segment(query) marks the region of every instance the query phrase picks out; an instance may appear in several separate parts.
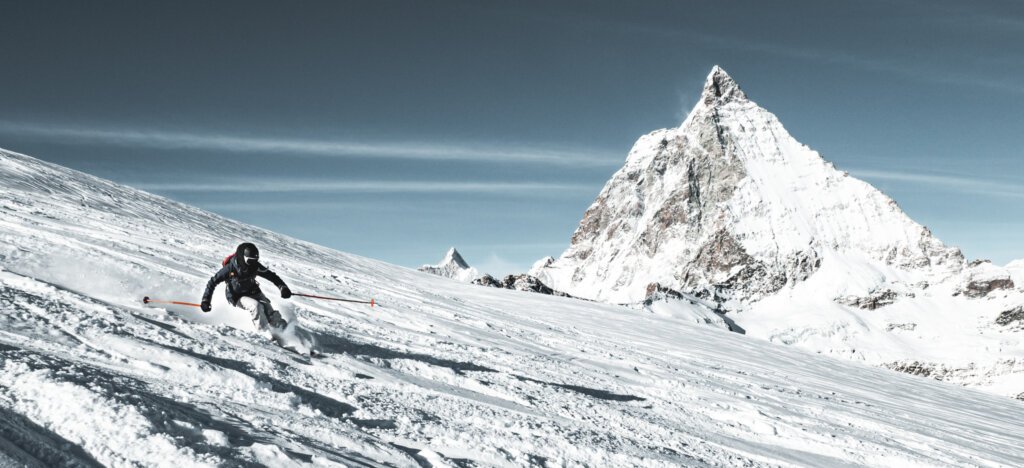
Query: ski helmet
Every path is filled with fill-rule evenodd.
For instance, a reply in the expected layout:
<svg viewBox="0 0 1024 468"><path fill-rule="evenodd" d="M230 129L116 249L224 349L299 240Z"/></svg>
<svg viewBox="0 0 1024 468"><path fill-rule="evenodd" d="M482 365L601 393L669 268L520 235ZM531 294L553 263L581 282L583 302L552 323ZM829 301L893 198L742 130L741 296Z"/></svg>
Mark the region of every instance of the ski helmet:
<svg viewBox="0 0 1024 468"><path fill-rule="evenodd" d="M243 266L250 267L257 265L259 260L259 251L255 245L249 242L240 244L236 250L236 257Z"/></svg>

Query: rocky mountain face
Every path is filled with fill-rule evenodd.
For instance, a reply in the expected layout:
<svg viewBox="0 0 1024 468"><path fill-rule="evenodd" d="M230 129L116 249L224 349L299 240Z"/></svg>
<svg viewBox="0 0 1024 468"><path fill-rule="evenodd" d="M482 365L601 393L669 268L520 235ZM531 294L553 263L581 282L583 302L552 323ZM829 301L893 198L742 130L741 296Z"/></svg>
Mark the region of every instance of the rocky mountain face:
<svg viewBox="0 0 1024 468"><path fill-rule="evenodd" d="M891 266L906 269L924 269L942 276L962 269L965 260L958 249L946 246L901 211L894 201L866 183L836 169L814 151L793 139L775 116L748 99L737 83L722 69L716 66L708 76L700 99L680 127L655 131L638 139L622 168L612 177L585 214L566 251L557 260L537 267L533 273L552 287L580 297L618 303L642 301L647 284L655 283L722 302L756 300L813 275L828 252L857 253Z"/></svg>
<svg viewBox="0 0 1024 468"><path fill-rule="evenodd" d="M452 246L446 253L441 262L436 265L424 265L416 270L433 274L455 280L464 283L468 283L478 276L478 271L474 268L470 267L457 250Z"/></svg>
<svg viewBox="0 0 1024 468"><path fill-rule="evenodd" d="M699 100L680 127L655 131L638 139L622 168L613 175L584 215L567 248L559 258L537 261L530 273L555 290L602 302L632 305L654 315L668 316L742 332L766 340L824 354L1018 397L1024 395L1024 325L1024 260L1002 267L986 261L967 262L959 250L941 243L928 229L909 218L894 201L870 185L839 170L789 134L776 117L749 99L727 72L716 66L707 77Z"/></svg>
<svg viewBox="0 0 1024 468"><path fill-rule="evenodd" d="M508 289L564 297L572 297L572 296L562 292L554 290L546 285L536 277L528 274L523 274L507 275L503 279L499 280L486 273L485 275L472 281L472 284L503 289Z"/></svg>

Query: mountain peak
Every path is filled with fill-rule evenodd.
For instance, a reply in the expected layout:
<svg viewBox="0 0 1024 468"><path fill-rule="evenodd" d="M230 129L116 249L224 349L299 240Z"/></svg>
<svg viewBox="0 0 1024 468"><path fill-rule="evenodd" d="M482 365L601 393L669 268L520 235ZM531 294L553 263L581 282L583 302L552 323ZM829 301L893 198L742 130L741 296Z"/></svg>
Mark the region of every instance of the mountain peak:
<svg viewBox="0 0 1024 468"><path fill-rule="evenodd" d="M436 265L423 265L417 270L424 272L433 274L456 280L461 282L468 283L478 276L478 271L474 268L470 267L457 250L452 246L446 253L444 257L440 263Z"/></svg>
<svg viewBox="0 0 1024 468"><path fill-rule="evenodd" d="M624 165L609 181L585 214L561 258L534 271L549 286L577 297L617 303L635 302L644 299L647 285L656 282L673 289L728 304L738 309L811 277L829 257L827 267L840 264L839 256L850 255L887 267L945 278L962 268L963 254L937 240L927 229L910 219L893 201L878 190L835 169L817 153L792 137L774 115L749 100L722 67L715 66L707 77L701 100L678 128L655 131L638 139Z"/></svg>
<svg viewBox="0 0 1024 468"><path fill-rule="evenodd" d="M739 86L726 71L716 64L707 77L700 100L706 104L711 104L719 99L726 101L737 101L748 99Z"/></svg>
<svg viewBox="0 0 1024 468"><path fill-rule="evenodd" d="M444 258L441 263L441 265L448 264L454 264L463 269L469 268L468 264L465 261L455 247L451 247L446 253Z"/></svg>

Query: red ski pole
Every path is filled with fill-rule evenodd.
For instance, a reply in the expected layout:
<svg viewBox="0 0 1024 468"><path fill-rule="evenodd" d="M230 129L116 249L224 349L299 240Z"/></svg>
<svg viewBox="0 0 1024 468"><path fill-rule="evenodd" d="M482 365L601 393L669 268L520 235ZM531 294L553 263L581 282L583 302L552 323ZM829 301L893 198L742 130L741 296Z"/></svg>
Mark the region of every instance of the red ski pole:
<svg viewBox="0 0 1024 468"><path fill-rule="evenodd" d="M201 305L199 304L184 302L176 301L172 301L158 300L152 299L147 296L143 298L143 303L146 304L154 303L161 304L168 304L181 305L195 307L201 307Z"/></svg>
<svg viewBox="0 0 1024 468"><path fill-rule="evenodd" d="M375 305L375 300L371 298L369 301L346 299L313 295L298 293L292 293L293 296L299 296L318 299L338 301L355 303L359 303L368 304L372 307L376 306Z"/></svg>

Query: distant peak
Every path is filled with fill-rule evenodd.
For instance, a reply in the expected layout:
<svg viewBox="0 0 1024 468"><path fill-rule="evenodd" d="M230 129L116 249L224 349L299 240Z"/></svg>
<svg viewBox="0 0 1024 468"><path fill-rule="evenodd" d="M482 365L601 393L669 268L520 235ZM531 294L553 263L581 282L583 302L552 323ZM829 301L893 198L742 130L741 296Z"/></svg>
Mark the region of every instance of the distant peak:
<svg viewBox="0 0 1024 468"><path fill-rule="evenodd" d="M444 258L441 263L442 265L455 263L454 264L461 268L469 268L468 264L465 261L455 247L451 247L446 253Z"/></svg>
<svg viewBox="0 0 1024 468"><path fill-rule="evenodd" d="M739 86L726 71L716 64L707 77L702 94L701 101L709 105L720 99L725 102L732 101L746 100L747 98Z"/></svg>
<svg viewBox="0 0 1024 468"><path fill-rule="evenodd" d="M453 247L446 252L445 256L439 264L435 265L423 265L417 270L424 272L444 277L465 283L469 283L478 276L478 271L468 265L456 249Z"/></svg>

